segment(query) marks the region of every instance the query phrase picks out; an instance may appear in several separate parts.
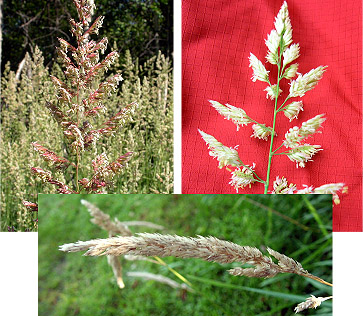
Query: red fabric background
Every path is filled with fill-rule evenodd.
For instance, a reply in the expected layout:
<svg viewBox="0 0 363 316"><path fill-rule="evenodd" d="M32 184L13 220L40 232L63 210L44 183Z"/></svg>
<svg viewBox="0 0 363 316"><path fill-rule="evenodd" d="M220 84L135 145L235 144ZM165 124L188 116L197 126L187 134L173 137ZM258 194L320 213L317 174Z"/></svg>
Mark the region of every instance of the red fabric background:
<svg viewBox="0 0 363 316"><path fill-rule="evenodd" d="M245 164L256 163L256 172L265 180L269 142L249 137L252 133L251 125L241 128L237 133L235 124L226 120L210 106L208 100L214 100L243 108L250 116L259 122L272 126L273 102L267 99L264 90L266 84L259 81L252 83L252 71L249 67L248 57L251 52L264 62L267 50L264 40L273 28L274 18L282 5L282 1L260 0L247 1L231 0L183 0L182 17L182 147L182 193L236 193L229 183L231 174L224 169L217 169L218 161L210 157L205 143L197 132L198 128L213 136L225 145L231 147L239 144L238 153ZM277 175L285 177L299 188L304 184L317 186L334 182L345 182L349 188L349 193L342 196L340 206L334 206L333 217L333 231L362 231L362 225L362 154L361 101L362 97L361 66L361 11L361 2L352 0L305 0L301 1L287 1L293 28L293 43L300 43L301 55L297 60L299 64L299 72L304 73L320 65L328 65L328 69L319 84L302 98L304 109L297 120L290 122L282 113L278 114L276 144L280 145L288 128L296 126L320 113L326 113L327 120L323 124L322 134L317 134L307 140L309 144L321 144L324 149L314 157L314 162L308 162L305 168L298 168L285 156L273 157L271 179L275 179ZM263 193L263 184L258 183L239 192L246 193ZM288 90L287 80L284 80L282 100L286 97ZM275 84L276 71L270 71L270 77ZM275 66L265 63L267 70L273 70Z"/></svg>

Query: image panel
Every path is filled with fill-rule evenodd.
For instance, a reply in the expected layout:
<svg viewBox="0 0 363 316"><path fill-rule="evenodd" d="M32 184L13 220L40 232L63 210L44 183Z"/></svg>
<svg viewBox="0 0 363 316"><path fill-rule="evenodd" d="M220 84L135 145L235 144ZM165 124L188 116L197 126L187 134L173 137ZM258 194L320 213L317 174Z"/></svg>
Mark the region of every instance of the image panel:
<svg viewBox="0 0 363 316"><path fill-rule="evenodd" d="M4 28L2 70L1 93L1 220L0 231L37 231L37 193L73 194L78 193L173 193L173 1L130 0L114 1L91 0L53 1L39 0L35 6L34 1L16 2L6 1L3 6Z"/></svg>
<svg viewBox="0 0 363 316"><path fill-rule="evenodd" d="M333 231L362 231L362 115L362 82L361 63L362 57L361 16L361 5L353 1L334 1L327 7L324 2L272 1L254 1L184 0L182 6L182 162L182 193L188 194L201 193L241 193L245 194L280 193L275 187L287 180L287 193L338 193L342 202L333 207Z"/></svg>
<svg viewBox="0 0 363 316"><path fill-rule="evenodd" d="M296 310L300 315L311 314L332 315L332 195L141 195L55 195L40 194L39 199L40 217L39 240L39 314L44 315L210 315L293 315Z"/></svg>

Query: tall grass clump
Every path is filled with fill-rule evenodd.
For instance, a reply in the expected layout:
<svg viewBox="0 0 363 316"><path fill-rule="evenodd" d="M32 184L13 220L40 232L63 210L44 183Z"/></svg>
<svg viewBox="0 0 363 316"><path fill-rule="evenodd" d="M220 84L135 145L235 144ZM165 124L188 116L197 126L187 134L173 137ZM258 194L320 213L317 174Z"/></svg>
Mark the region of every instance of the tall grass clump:
<svg viewBox="0 0 363 316"><path fill-rule="evenodd" d="M140 66L128 52L120 65L116 42L113 49L101 62L100 53L106 52L108 40L104 38L97 42L90 38L102 25L103 18L99 17L91 24L91 14L94 7L84 0L73 0L78 12L79 21L70 20L75 43L69 43L62 39L57 49L59 66L56 62L51 70L45 67L41 51L37 48L32 56L27 54L21 76L16 76L8 63L2 77L1 120L1 174L1 230L36 230L37 192L62 194L83 193L170 193L172 189L172 92L173 81L171 61L160 53ZM108 69L117 74L107 75ZM120 89L116 87L122 82Z"/></svg>

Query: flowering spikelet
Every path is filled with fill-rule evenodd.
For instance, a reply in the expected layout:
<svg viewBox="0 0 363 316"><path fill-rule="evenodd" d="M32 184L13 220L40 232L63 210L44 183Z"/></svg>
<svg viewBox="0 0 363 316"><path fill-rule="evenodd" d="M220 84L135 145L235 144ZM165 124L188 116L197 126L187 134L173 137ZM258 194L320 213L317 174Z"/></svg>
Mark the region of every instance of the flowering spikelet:
<svg viewBox="0 0 363 316"><path fill-rule="evenodd" d="M108 263L111 267L113 271L114 275L116 279L117 284L121 289L125 288L125 285L123 281L122 272L122 268L119 257L113 256L107 256L107 261Z"/></svg>
<svg viewBox="0 0 363 316"><path fill-rule="evenodd" d="M333 201L336 205L340 203L339 195L338 197L338 193L340 190L342 194L347 193L348 189L348 187L343 183L329 183L331 184L326 184L321 186L314 189L314 187L312 186L303 185L304 188L296 191L295 193L298 194L332 194L333 196Z"/></svg>
<svg viewBox="0 0 363 316"><path fill-rule="evenodd" d="M269 71L267 71L265 67L260 60L258 60L256 56L251 53L250 54L249 60L250 62L249 66L252 67L253 71L252 81L254 82L257 80L267 82L269 82L269 78L268 77Z"/></svg>
<svg viewBox="0 0 363 316"><path fill-rule="evenodd" d="M133 153L131 152L129 152L121 156L107 166L107 169L112 172L113 176L120 172L120 171L126 164L130 159Z"/></svg>
<svg viewBox="0 0 363 316"><path fill-rule="evenodd" d="M71 120L71 118L66 115L56 106L52 103L48 102L46 102L46 106L49 110L51 114L58 124L64 129L68 128L69 125L74 124Z"/></svg>
<svg viewBox="0 0 363 316"><path fill-rule="evenodd" d="M67 53L68 50L73 51L71 52L76 51L76 48L74 47L69 43L65 40L61 38L58 38L58 39L60 43L60 48L63 52ZM54 76L52 76L51 75L52 81Z"/></svg>
<svg viewBox="0 0 363 316"><path fill-rule="evenodd" d="M278 64L279 60L279 46L283 53L292 42L292 28L286 1L284 2L275 19L274 27L275 25L275 30L272 30L268 37L265 41L266 45L268 48L268 53L266 57L267 61L273 64Z"/></svg>
<svg viewBox="0 0 363 316"><path fill-rule="evenodd" d="M62 94L68 103L69 101L73 96L73 92L68 88L66 84L56 77L51 75L51 78L54 85L57 89L58 93L59 91L58 99L62 98Z"/></svg>
<svg viewBox="0 0 363 316"><path fill-rule="evenodd" d="M130 159L133 153L129 152L117 158L114 162L109 163L108 161L107 154L103 153L97 156L92 162L92 166L94 171L94 175L91 180L84 178L79 181L86 191L96 193L100 193L99 190L103 188L112 184L111 180L117 175Z"/></svg>
<svg viewBox="0 0 363 316"><path fill-rule="evenodd" d="M89 146L94 145L95 145L97 140L99 139L101 135L99 131L95 130L91 130L85 135L84 140L84 148L87 149L92 148Z"/></svg>
<svg viewBox="0 0 363 316"><path fill-rule="evenodd" d="M93 66L90 67L84 77L82 83L83 87L87 88L91 88L92 81L96 76L102 72L108 71L109 67L114 63L119 56L119 55L115 50L107 55L103 61L98 63Z"/></svg>
<svg viewBox="0 0 363 316"><path fill-rule="evenodd" d="M303 111L303 105L302 101L296 101L289 104L283 108L283 111L286 117L289 118L290 122L295 118L297 118L300 111Z"/></svg>
<svg viewBox="0 0 363 316"><path fill-rule="evenodd" d="M102 188L103 188L110 184L110 183L103 180L100 180L98 176L94 176L90 181L88 178L83 178L79 180L79 184L89 193L91 192L95 194L103 193L101 192Z"/></svg>
<svg viewBox="0 0 363 316"><path fill-rule="evenodd" d="M292 42L292 28L286 1L285 1L281 7L279 12L275 19L275 21L274 25L277 32L280 37L280 46L282 51L286 51L285 50Z"/></svg>
<svg viewBox="0 0 363 316"><path fill-rule="evenodd" d="M252 171L253 171L255 167L255 163L253 163L252 166L243 166L242 169L238 168L235 169L232 173L231 181L228 183L236 189L237 193L239 188L243 188L247 186L251 187L251 184L255 182L254 176Z"/></svg>
<svg viewBox="0 0 363 316"><path fill-rule="evenodd" d="M328 66L320 66L316 68L311 70L307 73L303 75L299 74L298 78L295 80L291 81L290 86L289 97L300 97L304 96L306 92L312 90L318 83L321 78L327 67Z"/></svg>
<svg viewBox="0 0 363 316"><path fill-rule="evenodd" d="M278 50L280 42L280 37L276 30L272 30L268 37L265 41L265 43L268 49L268 53L266 57L266 60L272 64L278 64L278 58L279 60L278 54Z"/></svg>
<svg viewBox="0 0 363 316"><path fill-rule="evenodd" d="M100 50L102 54L103 54L107 47L108 41L107 37L103 38L97 43L91 41L89 44L91 48L90 51L91 53L95 51Z"/></svg>
<svg viewBox="0 0 363 316"><path fill-rule="evenodd" d="M31 202L24 200L23 199L22 203L27 209L27 210L31 211L38 212L38 204L36 203Z"/></svg>
<svg viewBox="0 0 363 316"><path fill-rule="evenodd" d="M65 184L60 181L52 178L48 180L48 183L52 184L58 187L57 190L60 194L75 194L76 192L71 189Z"/></svg>
<svg viewBox="0 0 363 316"><path fill-rule="evenodd" d="M77 192L76 192L68 187L68 186L62 183L59 183L59 188L57 190L59 194L77 194ZM58 184L56 183L54 183L50 182L50 183L54 184Z"/></svg>
<svg viewBox="0 0 363 316"><path fill-rule="evenodd" d="M292 148L287 154L288 158L292 161L297 163L295 167L305 167L305 162L313 160L311 159L318 151L322 150L320 145L313 145L305 144Z"/></svg>
<svg viewBox="0 0 363 316"><path fill-rule="evenodd" d="M43 159L48 162L52 165L54 165L56 169L65 169L72 163L66 159L58 156L53 152L42 146L36 142L31 143L33 144L34 150L38 152Z"/></svg>
<svg viewBox="0 0 363 316"><path fill-rule="evenodd" d="M90 4L87 0L73 0L74 3L76 7L79 18L81 21L83 25L88 26L89 24L89 19L91 18L91 14L95 7L94 3Z"/></svg>
<svg viewBox="0 0 363 316"><path fill-rule="evenodd" d="M294 309L295 313L298 313L302 311L310 308L314 308L315 309L320 306L322 302L332 298L332 296L328 297L315 297L314 295L310 295L312 296L308 298L303 302L298 304Z"/></svg>
<svg viewBox="0 0 363 316"><path fill-rule="evenodd" d="M78 42L82 42L82 38L83 28L82 22L76 22L72 17L69 21L71 25L71 30L72 36L76 37L77 41Z"/></svg>
<svg viewBox="0 0 363 316"><path fill-rule="evenodd" d="M233 275L252 277L268 278L273 277L279 273L292 273L321 281L326 284L328 283L304 270L301 264L293 259L269 248L267 249L270 255L274 257L278 260L278 264L274 263L271 257L263 255L261 251L256 248L247 246L241 246L231 242L221 240L214 237L205 237L199 236L195 238L178 236L143 233L136 236L121 236L104 239L100 239L85 241L79 241L75 243L65 244L59 247L60 251L71 252L86 251L84 256L101 256L105 255L116 256L126 255L139 256L156 256L163 257L172 256L180 258L199 258L208 262L227 263L238 262L255 266L252 268L243 268L239 267L231 269L228 272Z"/></svg>
<svg viewBox="0 0 363 316"><path fill-rule="evenodd" d="M290 147L292 148L298 146L300 141L302 140L302 138L299 134L299 127L295 126L291 128L290 128L288 132L285 134L285 138L284 143L285 147Z"/></svg>
<svg viewBox="0 0 363 316"><path fill-rule="evenodd" d="M75 152L84 150L84 139L82 134L78 127L75 125L70 125L68 130L63 133L69 138L73 140L74 140L71 145L71 146Z"/></svg>
<svg viewBox="0 0 363 316"><path fill-rule="evenodd" d="M293 44L285 50L283 54L283 65L284 67L296 59L300 56L300 49L299 44Z"/></svg>
<svg viewBox="0 0 363 316"><path fill-rule="evenodd" d="M342 193L347 193L348 189L348 187L343 183L333 183L329 184L326 184L321 186L314 189L313 193L316 194L333 194L333 200L335 204L340 204L340 200L338 194L336 194L340 191L342 191Z"/></svg>
<svg viewBox="0 0 363 316"><path fill-rule="evenodd" d="M293 194L296 189L296 185L291 183L289 185L287 181L283 176L281 179L278 175L276 178L276 179L273 184L273 191L270 193L275 194Z"/></svg>
<svg viewBox="0 0 363 316"><path fill-rule="evenodd" d="M102 26L104 20L104 16L100 16L99 18L98 16L94 22L85 33L86 34L94 34L98 35L99 31L99 30Z"/></svg>
<svg viewBox="0 0 363 316"><path fill-rule="evenodd" d="M240 160L238 154L238 153L234 148L230 148L225 146L221 143L216 140L213 136L209 135L202 131L198 129L199 132L204 140L207 144L210 150L209 155L215 158L219 161L219 168L222 168L228 165L237 167L241 166Z"/></svg>
<svg viewBox="0 0 363 316"><path fill-rule="evenodd" d="M250 117L249 117L243 109L239 108L233 106L228 104L224 105L216 101L210 100L209 101L212 106L216 109L218 113L222 115L228 120L232 120L233 123L237 125L237 131L239 130L239 126L243 126L248 125L251 121Z"/></svg>
<svg viewBox="0 0 363 316"><path fill-rule="evenodd" d="M109 136L111 135L120 127L128 121L135 108L138 104L136 102L132 102L124 107L122 110L103 124L104 127L96 131L101 135Z"/></svg>
<svg viewBox="0 0 363 316"><path fill-rule="evenodd" d="M267 92L266 97L267 98L271 98L269 99L273 100L283 92L281 89L277 87L277 84L273 84L275 85L268 86L263 90ZM278 92L277 89L278 88Z"/></svg>
<svg viewBox="0 0 363 316"><path fill-rule="evenodd" d="M266 125L264 124L254 124L252 125L253 133L251 136L252 137L258 138L263 140L267 140L270 135L271 137L272 132L272 128L270 127L266 127Z"/></svg>
<svg viewBox="0 0 363 316"><path fill-rule="evenodd" d="M296 63L291 65L284 71L283 78L289 79L292 79L296 75L298 68L298 64Z"/></svg>
<svg viewBox="0 0 363 316"><path fill-rule="evenodd" d="M76 193L75 191L71 190L68 186L61 182L55 179L54 180L50 171L43 170L42 168L38 167L32 167L31 169L32 173L33 173L43 181L43 183L49 183L54 185L58 187L57 191L62 194L72 194Z"/></svg>
<svg viewBox="0 0 363 316"><path fill-rule="evenodd" d="M50 181L52 179L52 175L50 171L43 170L42 168L38 167L32 167L31 169L32 173L33 173L45 183Z"/></svg>
<svg viewBox="0 0 363 316"><path fill-rule="evenodd" d="M109 215L103 212L97 207L93 204L85 200L81 200L81 203L87 208L89 212L92 217L91 222L96 225L107 231L110 235L114 236L116 235L127 236L131 236L132 234L130 230L124 225L120 222L115 220L116 221L112 221Z"/></svg>
<svg viewBox="0 0 363 316"><path fill-rule="evenodd" d="M100 109L104 110L106 108L102 105L101 101L109 95L110 95L112 91L116 91L116 89L120 81L124 80L123 79L121 75L118 74L111 77L105 82L100 84L98 88L92 93L90 94L88 98L82 101L85 106L86 106L86 110L87 110L85 114L87 116L92 116L97 115ZM95 103L98 105L89 110L90 105L94 104Z"/></svg>
<svg viewBox="0 0 363 316"><path fill-rule="evenodd" d="M322 124L326 119L326 118L322 117L325 115L323 114L319 114L305 122L303 122L299 132L301 136L305 138L316 133L319 128L320 128Z"/></svg>
<svg viewBox="0 0 363 316"><path fill-rule="evenodd" d="M314 190L313 186L311 186L303 185L304 188L296 191L296 194L312 194Z"/></svg>
<svg viewBox="0 0 363 316"><path fill-rule="evenodd" d="M287 147L293 148L300 145L301 141L310 136L318 132L317 130L321 127L322 123L327 119L323 118L324 114L320 114L304 122L303 121L301 128L295 127L289 129L289 130L285 135L284 145Z"/></svg>
<svg viewBox="0 0 363 316"><path fill-rule="evenodd" d="M75 69L77 69L73 62L72 61L67 55L68 46L64 45L64 44L63 40L62 40L58 38L58 39L60 42L60 47L58 47L56 48L57 58L58 61L65 65L65 66L68 70L68 67L72 67Z"/></svg>
<svg viewBox="0 0 363 316"><path fill-rule="evenodd" d="M96 173L97 172L100 170L105 169L108 165L109 163L108 158L105 152L103 152L103 153L97 156L96 157L92 162L93 171Z"/></svg>

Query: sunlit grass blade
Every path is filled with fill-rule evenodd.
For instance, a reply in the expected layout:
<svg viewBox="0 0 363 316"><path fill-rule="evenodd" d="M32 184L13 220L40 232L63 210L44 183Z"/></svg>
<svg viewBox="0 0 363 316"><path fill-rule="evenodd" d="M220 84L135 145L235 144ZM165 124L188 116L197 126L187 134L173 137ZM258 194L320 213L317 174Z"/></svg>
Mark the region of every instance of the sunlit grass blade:
<svg viewBox="0 0 363 316"><path fill-rule="evenodd" d="M188 275L188 278L197 281L214 286L244 291L252 292L257 293L268 296L284 299L294 302L294 303L303 301L307 298L305 296L285 293L259 289L255 288L242 286L231 284L226 283L210 279L199 277L197 277L193 275Z"/></svg>
<svg viewBox="0 0 363 316"><path fill-rule="evenodd" d="M153 257L160 263L160 264L164 266L178 278L183 282L190 286L191 287L193 287L192 283L190 282L183 276L175 270L172 268L164 261L160 258L156 256Z"/></svg>

